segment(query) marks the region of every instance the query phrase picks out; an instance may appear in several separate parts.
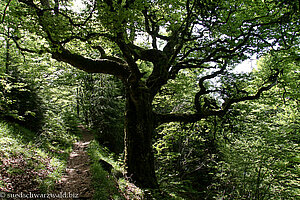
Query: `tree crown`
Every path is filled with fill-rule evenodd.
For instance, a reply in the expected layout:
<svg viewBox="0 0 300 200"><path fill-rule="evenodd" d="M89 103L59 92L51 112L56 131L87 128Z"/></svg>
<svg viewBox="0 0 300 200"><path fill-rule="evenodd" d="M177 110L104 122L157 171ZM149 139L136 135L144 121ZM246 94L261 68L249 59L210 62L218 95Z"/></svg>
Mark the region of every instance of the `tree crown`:
<svg viewBox="0 0 300 200"><path fill-rule="evenodd" d="M228 77L235 80L239 78L243 81L245 76L230 75L230 70L237 64L255 54L259 56L270 49L277 51L291 48L299 43L299 2L295 1L249 0L245 1L235 0L226 1L196 0L175 0L171 1L161 0L155 1L133 0L110 0L84 1L81 10L73 10L72 1L46 0L19 0L15 1L8 1L4 6L3 27L12 26L13 31L9 33L9 37L14 41L19 49L32 53L50 53L56 60L65 62L85 71L90 72L112 74L121 79L125 85L132 87L143 83L144 89L148 90L153 98L162 87L171 79L175 79L180 71L188 69L197 69L200 73L198 83L199 89L194 98L197 119L212 114L222 114L234 103L257 98L276 83L276 78L266 80L263 85L249 93L244 91L245 83L232 87L236 92L227 92L228 87L223 82L221 87L214 87L208 86L207 81L216 78L224 80ZM209 97L216 96L222 96L222 104L213 109L208 110L203 106ZM162 121L177 120L184 120L179 116L160 116ZM278 77L280 73L276 71L268 76ZM30 40L35 40L34 45L28 45ZM8 22L14 20L14 24ZM142 72L146 68L147 73Z"/></svg>

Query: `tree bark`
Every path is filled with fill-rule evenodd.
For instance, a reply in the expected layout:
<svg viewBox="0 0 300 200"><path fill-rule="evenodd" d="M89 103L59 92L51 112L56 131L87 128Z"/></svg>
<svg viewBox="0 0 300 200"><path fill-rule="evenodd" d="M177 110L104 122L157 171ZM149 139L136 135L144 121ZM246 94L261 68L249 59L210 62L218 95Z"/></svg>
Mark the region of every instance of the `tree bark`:
<svg viewBox="0 0 300 200"><path fill-rule="evenodd" d="M154 123L155 121L151 105L152 99L149 91L142 87L138 87L133 90L128 88L127 91L127 97L125 119L125 162L127 169L127 174L139 187L157 189L158 185L157 180L155 174L154 159L154 155L152 145L152 137L155 127Z"/></svg>

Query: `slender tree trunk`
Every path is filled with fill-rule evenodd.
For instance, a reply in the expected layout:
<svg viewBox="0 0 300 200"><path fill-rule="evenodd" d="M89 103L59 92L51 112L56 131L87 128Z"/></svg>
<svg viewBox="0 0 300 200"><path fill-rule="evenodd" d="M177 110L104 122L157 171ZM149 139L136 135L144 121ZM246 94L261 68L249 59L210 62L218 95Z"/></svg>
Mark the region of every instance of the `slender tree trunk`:
<svg viewBox="0 0 300 200"><path fill-rule="evenodd" d="M10 69L9 70L10 64L10 42L8 37L6 40L6 53L5 68L5 73L8 74ZM9 37L10 34L10 30L8 26L8 30L7 33Z"/></svg>
<svg viewBox="0 0 300 200"><path fill-rule="evenodd" d="M76 104L77 117L80 118L80 102L79 89L79 85L76 89L76 102L77 106Z"/></svg>
<svg viewBox="0 0 300 200"><path fill-rule="evenodd" d="M142 89L137 89L134 94L127 91L126 113L125 118L125 161L127 168L127 175L139 186L143 188L158 188L157 180L155 174L154 160L154 156L152 146L152 136L154 129L154 119L151 106L151 98L148 92Z"/></svg>

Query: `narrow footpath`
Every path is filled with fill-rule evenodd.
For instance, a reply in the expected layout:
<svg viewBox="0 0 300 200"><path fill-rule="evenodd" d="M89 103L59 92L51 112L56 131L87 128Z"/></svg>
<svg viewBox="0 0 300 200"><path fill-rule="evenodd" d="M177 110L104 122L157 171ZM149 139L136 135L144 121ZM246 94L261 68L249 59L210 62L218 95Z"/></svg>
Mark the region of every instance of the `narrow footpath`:
<svg viewBox="0 0 300 200"><path fill-rule="evenodd" d="M66 170L66 173L61 180L58 185L58 192L65 194L67 198L63 199L92 199L93 193L91 182L92 181L90 169L90 162L89 157L86 150L91 141L94 139L93 135L83 127L79 126L82 133L82 139L74 144L73 150L70 154Z"/></svg>

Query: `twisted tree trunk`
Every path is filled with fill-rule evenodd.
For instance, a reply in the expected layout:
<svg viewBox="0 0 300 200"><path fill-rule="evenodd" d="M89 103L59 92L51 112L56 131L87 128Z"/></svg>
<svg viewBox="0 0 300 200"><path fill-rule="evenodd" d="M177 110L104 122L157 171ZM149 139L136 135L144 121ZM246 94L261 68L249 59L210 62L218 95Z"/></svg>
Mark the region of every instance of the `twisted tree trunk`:
<svg viewBox="0 0 300 200"><path fill-rule="evenodd" d="M141 88L136 88L134 92L129 92L129 88L127 91L127 96L125 120L125 161L127 169L127 173L135 182L139 186L143 188L158 188L157 180L155 174L154 160L154 156L152 146L152 135L154 131L155 126L154 124L155 120L153 114L151 105L152 99L149 92L145 88L139 87Z"/></svg>

